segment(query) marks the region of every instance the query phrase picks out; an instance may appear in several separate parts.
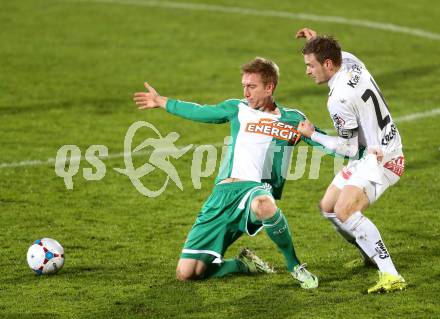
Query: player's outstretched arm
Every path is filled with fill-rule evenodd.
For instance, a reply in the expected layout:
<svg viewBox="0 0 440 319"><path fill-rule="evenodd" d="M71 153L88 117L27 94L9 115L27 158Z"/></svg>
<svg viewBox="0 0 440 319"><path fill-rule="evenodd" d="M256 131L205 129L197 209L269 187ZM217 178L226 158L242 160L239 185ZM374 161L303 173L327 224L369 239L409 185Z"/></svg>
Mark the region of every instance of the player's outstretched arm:
<svg viewBox="0 0 440 319"><path fill-rule="evenodd" d="M165 108L168 98L166 97L160 96L157 91L146 82L145 81L144 85L147 90L147 92L138 92L134 93L133 100L138 107L138 109L149 109L156 108L160 107Z"/></svg>
<svg viewBox="0 0 440 319"><path fill-rule="evenodd" d="M146 82L143 84L148 92L138 92L133 95L133 100L138 107L138 109L151 109L161 107L165 109L170 113L189 120L207 123L225 123L238 112L238 106L239 100L228 100L216 105L200 105L196 103L181 101L159 95L157 91Z"/></svg>
<svg viewBox="0 0 440 319"><path fill-rule="evenodd" d="M309 28L302 28L296 32L296 39L303 38L304 38L308 41L313 38L317 36L317 32Z"/></svg>
<svg viewBox="0 0 440 319"><path fill-rule="evenodd" d="M319 146L323 147L325 152L333 156L338 155L350 158L357 156L359 151L358 139L357 135L350 138L343 138L339 136L330 136L326 134L318 128L318 130L309 120L303 120L298 125L298 131L302 134L302 138L306 143L315 147Z"/></svg>

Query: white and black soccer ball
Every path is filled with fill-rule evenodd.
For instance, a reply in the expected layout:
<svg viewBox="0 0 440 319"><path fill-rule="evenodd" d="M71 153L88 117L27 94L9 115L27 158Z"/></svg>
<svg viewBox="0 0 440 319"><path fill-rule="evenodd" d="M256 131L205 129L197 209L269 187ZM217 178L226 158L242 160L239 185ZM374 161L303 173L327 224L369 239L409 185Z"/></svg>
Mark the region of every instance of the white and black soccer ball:
<svg viewBox="0 0 440 319"><path fill-rule="evenodd" d="M29 248L27 254L27 260L28 264L32 270L34 270L37 275L48 274L53 274L59 271L63 267L64 263L64 250L62 246L56 240L49 238L43 238L35 241Z"/></svg>

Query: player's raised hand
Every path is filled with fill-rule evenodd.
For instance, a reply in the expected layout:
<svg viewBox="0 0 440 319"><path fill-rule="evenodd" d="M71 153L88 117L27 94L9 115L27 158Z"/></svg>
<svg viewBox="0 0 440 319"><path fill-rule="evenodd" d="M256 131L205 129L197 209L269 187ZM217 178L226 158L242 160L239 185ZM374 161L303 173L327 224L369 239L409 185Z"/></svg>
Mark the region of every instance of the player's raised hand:
<svg viewBox="0 0 440 319"><path fill-rule="evenodd" d="M317 32L309 28L303 28L299 30L298 30L295 37L297 38L295 39L304 38L308 41L313 38L316 37L317 33Z"/></svg>
<svg viewBox="0 0 440 319"><path fill-rule="evenodd" d="M136 104L138 107L138 109L148 109L160 107L165 107L167 99L166 97L163 97L159 95L157 91L146 82L145 81L144 85L147 90L147 92L136 92L134 95L133 100Z"/></svg>
<svg viewBox="0 0 440 319"><path fill-rule="evenodd" d="M297 129L302 135L306 137L310 137L315 131L314 125L308 120L306 120L299 123Z"/></svg>

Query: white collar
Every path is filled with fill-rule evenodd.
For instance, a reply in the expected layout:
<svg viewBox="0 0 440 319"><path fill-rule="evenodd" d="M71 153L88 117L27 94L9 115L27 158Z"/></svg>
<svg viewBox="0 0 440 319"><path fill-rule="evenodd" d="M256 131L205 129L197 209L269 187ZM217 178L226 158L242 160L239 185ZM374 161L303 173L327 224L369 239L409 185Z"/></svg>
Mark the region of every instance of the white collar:
<svg viewBox="0 0 440 319"><path fill-rule="evenodd" d="M330 89L330 91L329 95L330 95L333 89L334 83L335 83L337 78L339 77L342 72L342 64L340 68L333 76L332 76L328 82L328 85Z"/></svg>

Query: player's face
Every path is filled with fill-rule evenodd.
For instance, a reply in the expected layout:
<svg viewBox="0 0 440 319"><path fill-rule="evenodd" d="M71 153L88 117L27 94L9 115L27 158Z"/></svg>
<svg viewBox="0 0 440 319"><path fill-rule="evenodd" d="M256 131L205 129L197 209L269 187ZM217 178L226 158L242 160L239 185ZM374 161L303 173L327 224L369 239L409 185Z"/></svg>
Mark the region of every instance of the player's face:
<svg viewBox="0 0 440 319"><path fill-rule="evenodd" d="M325 61L323 64L320 64L313 53L309 54L305 54L304 56L304 60L306 67L306 74L314 80L316 84L320 84L328 82L331 77L328 66Z"/></svg>
<svg viewBox="0 0 440 319"><path fill-rule="evenodd" d="M256 73L244 73L242 77L243 94L247 101L250 107L256 109L264 107L268 100L272 95L274 87L273 84L264 85L260 74Z"/></svg>

